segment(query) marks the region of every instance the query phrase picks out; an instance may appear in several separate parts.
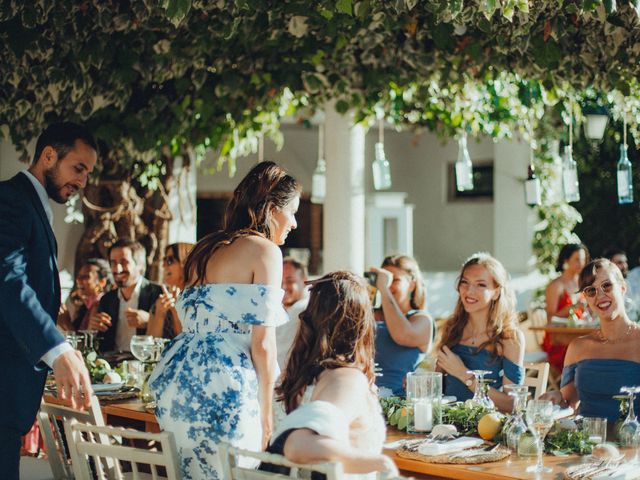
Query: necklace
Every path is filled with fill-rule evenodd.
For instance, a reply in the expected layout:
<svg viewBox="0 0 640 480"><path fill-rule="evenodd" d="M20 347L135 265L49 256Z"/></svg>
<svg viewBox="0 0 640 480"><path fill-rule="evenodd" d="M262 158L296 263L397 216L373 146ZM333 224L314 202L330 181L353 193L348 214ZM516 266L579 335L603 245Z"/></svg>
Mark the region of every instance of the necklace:
<svg viewBox="0 0 640 480"><path fill-rule="evenodd" d="M627 329L624 335L616 339L612 339L606 338L602 332L602 329L600 328L596 331L596 335L601 343L614 344L619 343L627 338L631 333L633 331L637 330L636 325L630 324Z"/></svg>
<svg viewBox="0 0 640 480"><path fill-rule="evenodd" d="M477 342L477 338L476 338L479 334L479 332L475 332L470 338L469 337L467 341L471 343L472 346L475 346Z"/></svg>

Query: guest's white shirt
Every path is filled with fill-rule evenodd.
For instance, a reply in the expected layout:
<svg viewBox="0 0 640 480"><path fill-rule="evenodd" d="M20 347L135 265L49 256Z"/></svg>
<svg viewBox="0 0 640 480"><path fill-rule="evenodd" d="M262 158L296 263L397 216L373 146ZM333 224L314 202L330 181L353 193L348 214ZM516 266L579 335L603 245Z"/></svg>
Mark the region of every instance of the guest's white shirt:
<svg viewBox="0 0 640 480"><path fill-rule="evenodd" d="M22 172L30 181L33 185L40 200L50 225L53 227L53 212L49 200L48 194L45 188L36 177L27 170L23 170ZM53 365L57 358L62 354L73 349L67 342L63 342L46 352L41 358L42 361L46 363L49 367L53 368ZM57 318L51 319L56 323ZM54 261L58 261L54 257Z"/></svg>
<svg viewBox="0 0 640 480"><path fill-rule="evenodd" d="M300 324L299 314L306 309L309 299L306 295L284 310L286 310L289 316L289 321L281 326L276 327L277 360L281 373L285 369L287 357L292 346Z"/></svg>
<svg viewBox="0 0 640 480"><path fill-rule="evenodd" d="M130 351L130 340L136 333L136 328L129 325L125 313L128 308L138 309L139 298L143 276L141 276L138 281L130 298L127 301L123 296L120 288L118 289L119 309L119 315L117 323L116 332L115 347L117 351Z"/></svg>

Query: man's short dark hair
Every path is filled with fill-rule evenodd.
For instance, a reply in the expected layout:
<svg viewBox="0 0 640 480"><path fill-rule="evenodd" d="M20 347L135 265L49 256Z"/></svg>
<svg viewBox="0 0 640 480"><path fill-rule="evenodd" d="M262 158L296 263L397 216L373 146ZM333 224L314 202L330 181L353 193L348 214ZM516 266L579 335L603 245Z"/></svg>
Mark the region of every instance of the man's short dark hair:
<svg viewBox="0 0 640 480"><path fill-rule="evenodd" d="M110 289L113 283L112 273L110 267L109 262L101 258L90 258L85 261L85 265L96 266L96 272L100 280L106 279L107 281L106 289Z"/></svg>
<svg viewBox="0 0 640 480"><path fill-rule="evenodd" d="M86 127L72 122L63 122L49 125L41 134L37 141L36 148L32 163L35 164L39 159L45 147L50 146L55 150L59 160L63 158L74 148L77 140L80 140L90 147L97 151L97 144L93 136Z"/></svg>
<svg viewBox="0 0 640 480"><path fill-rule="evenodd" d="M292 257L285 257L283 260L283 265L288 264L290 264L293 268L301 273L303 279L306 279L308 275L307 266L306 264L297 260Z"/></svg>
<svg viewBox="0 0 640 480"><path fill-rule="evenodd" d="M141 243L136 240L128 239L120 239L113 244L109 249L108 253L110 258L111 253L114 249L119 248L128 248L131 250L134 260L136 264L143 267L143 274L146 269L146 249Z"/></svg>
<svg viewBox="0 0 640 480"><path fill-rule="evenodd" d="M619 255L625 255L626 257L626 252L622 249L618 247L614 246L613 247L609 247L604 251L603 256L605 258L612 260L614 256Z"/></svg>

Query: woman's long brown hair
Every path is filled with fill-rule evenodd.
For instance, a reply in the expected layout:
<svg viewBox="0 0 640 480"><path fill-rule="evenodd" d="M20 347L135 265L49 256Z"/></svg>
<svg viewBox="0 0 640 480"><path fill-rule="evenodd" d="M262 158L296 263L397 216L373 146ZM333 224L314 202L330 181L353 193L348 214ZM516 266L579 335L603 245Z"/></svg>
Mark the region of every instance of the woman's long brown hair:
<svg viewBox="0 0 640 480"><path fill-rule="evenodd" d="M200 283L205 279L207 265L211 257L219 247L230 244L238 238L251 235L257 235L272 240L271 223L271 216L274 208L283 208L292 201L295 197L300 195L301 187L299 183L283 169L273 162L265 161L254 166L235 189L233 196L226 207L222 230L208 235L199 241L189 255L185 263L184 274L186 285L192 285Z"/></svg>
<svg viewBox="0 0 640 480"><path fill-rule="evenodd" d="M290 412L298 406L307 387L315 382L323 370L344 367L353 367L362 371L369 380L370 384L374 384L374 337L375 321L366 285L363 279L350 272L344 271L336 271L328 274L313 283L307 309L300 314L300 326L296 335L281 382L276 389L277 399L284 402L286 413Z"/></svg>
<svg viewBox="0 0 640 480"><path fill-rule="evenodd" d="M487 332L489 339L478 347L479 350L484 349L490 350L494 358L501 353L504 340L516 338L517 318L515 295L508 284L508 275L504 267L497 259L486 253L476 253L465 261L457 281L457 291L459 291L460 281L466 269L473 265L478 265L487 269L500 293L497 299L491 302L487 324ZM453 314L447 320L443 328L438 347L438 351L445 345L450 348L457 344L461 341L464 329L468 321L469 317L459 296Z"/></svg>

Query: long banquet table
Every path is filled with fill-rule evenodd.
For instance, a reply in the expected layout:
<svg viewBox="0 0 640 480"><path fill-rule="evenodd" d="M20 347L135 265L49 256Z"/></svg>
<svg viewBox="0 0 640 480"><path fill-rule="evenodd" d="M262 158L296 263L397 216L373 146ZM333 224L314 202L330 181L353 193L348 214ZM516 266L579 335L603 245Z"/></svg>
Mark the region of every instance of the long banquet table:
<svg viewBox="0 0 640 480"><path fill-rule="evenodd" d="M544 462L546 466L552 467L553 471L547 474L537 475L526 472L526 468L535 463L535 457L528 459L520 459L514 456L510 459L495 462L473 465L432 464L397 456L395 449L385 449L384 453L388 455L393 459L403 475L413 477L417 479L438 479L442 478L464 480L553 480L562 479L564 470L568 467L582 461L582 457L575 455L560 457L545 455ZM144 404L138 400L127 400L114 402L105 402L101 405L106 424L124 426L152 432L160 431L156 416L145 408ZM389 426L387 434L387 444L403 439L416 437ZM57 402L55 398L47 396L47 401Z"/></svg>

